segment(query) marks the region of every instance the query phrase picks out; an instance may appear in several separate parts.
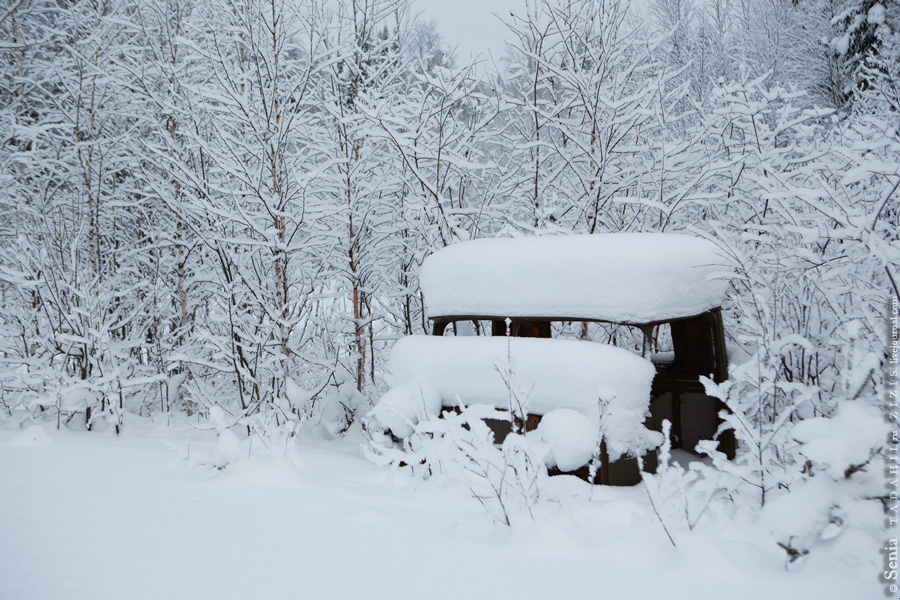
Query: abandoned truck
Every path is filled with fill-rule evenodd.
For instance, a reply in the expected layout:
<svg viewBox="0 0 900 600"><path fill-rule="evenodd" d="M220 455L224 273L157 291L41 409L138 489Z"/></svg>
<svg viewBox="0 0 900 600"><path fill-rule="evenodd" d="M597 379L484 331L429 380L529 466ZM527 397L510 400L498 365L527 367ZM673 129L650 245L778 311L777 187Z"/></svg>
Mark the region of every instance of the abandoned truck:
<svg viewBox="0 0 900 600"><path fill-rule="evenodd" d="M395 343L390 361L392 387L372 410L373 423L397 439L411 435L419 419L473 404L490 404L501 410L525 410L524 429L542 434L552 449L547 458L551 472L571 473L585 477L598 440L600 464L595 483L632 486L640 481L638 456L647 471L654 471L663 422L669 420L672 447L694 452L698 441L718 439L718 449L733 459L736 444L731 430L717 435L725 405L704 393L701 375L720 383L727 378L727 358L721 308L731 273L712 242L682 234L618 233L614 234L485 239L464 242L441 249L426 259L419 273L427 316L433 324L433 336L408 336ZM585 424L597 432L583 452L571 452L572 444L558 444ZM489 421L497 444L511 430L512 419ZM609 343L587 341L590 324L601 324ZM418 402L409 403L410 389Z"/></svg>

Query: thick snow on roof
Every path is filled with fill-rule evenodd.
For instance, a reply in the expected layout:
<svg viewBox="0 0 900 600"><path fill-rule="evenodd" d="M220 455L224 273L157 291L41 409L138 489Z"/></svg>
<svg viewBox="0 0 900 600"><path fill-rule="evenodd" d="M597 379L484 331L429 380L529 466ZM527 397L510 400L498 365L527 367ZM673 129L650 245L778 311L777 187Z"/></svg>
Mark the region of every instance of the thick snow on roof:
<svg viewBox="0 0 900 600"><path fill-rule="evenodd" d="M527 398L527 412L541 415L560 408L572 409L590 417L599 424L601 397L609 403L603 414L604 436L613 459L623 453L643 451L660 442L642 426L649 407L649 397L655 370L650 362L623 349L591 342L574 340L479 336L467 337L408 336L397 341L391 354L391 384L396 387L412 382L437 392L444 406L458 406L462 404L490 404L500 409L510 409L510 382L521 403ZM416 422L416 415L410 414L409 421Z"/></svg>
<svg viewBox="0 0 900 600"><path fill-rule="evenodd" d="M431 318L457 316L490 317L561 317L638 324L696 315L721 305L732 271L723 266L726 262L711 242L688 235L648 233L618 233L612 234L483 239L464 242L441 249L425 260L420 272L420 282L425 298L427 314Z"/></svg>

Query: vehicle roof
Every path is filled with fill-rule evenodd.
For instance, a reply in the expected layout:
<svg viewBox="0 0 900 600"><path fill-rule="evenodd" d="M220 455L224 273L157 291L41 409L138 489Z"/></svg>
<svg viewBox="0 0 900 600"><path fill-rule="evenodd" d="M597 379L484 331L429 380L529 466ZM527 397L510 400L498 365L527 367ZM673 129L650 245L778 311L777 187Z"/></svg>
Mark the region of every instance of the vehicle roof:
<svg viewBox="0 0 900 600"><path fill-rule="evenodd" d="M720 306L734 272L715 243L691 235L668 233L614 233L593 235L560 235L511 238L480 239L458 243L439 250L426 259L420 271L420 285L425 297L426 313L431 319L446 320L450 318L531 318L561 320L586 320L636 324L652 323L695 316Z"/></svg>

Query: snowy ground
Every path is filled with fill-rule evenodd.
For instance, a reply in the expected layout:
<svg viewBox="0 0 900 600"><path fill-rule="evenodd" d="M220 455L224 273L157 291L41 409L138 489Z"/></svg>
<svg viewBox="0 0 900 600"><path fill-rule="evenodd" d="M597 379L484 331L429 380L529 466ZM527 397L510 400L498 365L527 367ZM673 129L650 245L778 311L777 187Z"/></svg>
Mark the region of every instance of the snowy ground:
<svg viewBox="0 0 900 600"><path fill-rule="evenodd" d="M820 545L799 570L787 572L783 553L766 533L739 515L717 515L701 530L676 536L678 548L672 548L650 510L643 488L593 488L567 477L554 478L533 518L522 515L511 529L494 524L479 504L462 490L426 482L412 482L405 474L369 464L359 453L360 437L331 441L305 436L285 460L247 459L219 471L202 466L214 451L210 434L137 423L116 438L112 433L0 429L0 599L202 598L589 598L642 599L767 598L865 600L881 597L879 542L853 530L842 533L839 543ZM184 457L191 434L191 458Z"/></svg>

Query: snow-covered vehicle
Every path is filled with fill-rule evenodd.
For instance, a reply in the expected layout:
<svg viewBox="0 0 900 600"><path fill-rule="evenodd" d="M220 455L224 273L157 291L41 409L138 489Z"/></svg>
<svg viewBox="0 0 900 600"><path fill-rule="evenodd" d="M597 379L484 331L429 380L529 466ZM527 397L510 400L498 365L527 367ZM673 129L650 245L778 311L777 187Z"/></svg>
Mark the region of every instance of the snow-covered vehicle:
<svg viewBox="0 0 900 600"><path fill-rule="evenodd" d="M700 375L721 383L727 376L727 359L721 309L730 274L713 243L689 235L621 233L617 234L488 239L463 242L435 252L424 263L419 274L428 317L433 322L433 337L411 336L397 342L391 357L392 388L375 409L379 422L398 437L408 435L416 418L461 404L484 403L508 410L527 405L526 429L540 429L545 417L556 411L581 413L601 431L599 483L630 486L640 480L637 457L644 457L645 470L655 469L655 448L661 441L662 421L670 420L672 446L693 452L699 440L716 439L722 404L705 394ZM553 332L572 322L634 328L640 341L635 351L584 340L552 338ZM429 407L416 413L401 386L412 386ZM718 436L719 450L733 458L736 444L728 431ZM490 423L498 443L511 430L511 419ZM554 460L555 469L586 474L587 466ZM566 430L545 426L547 438L566 438ZM573 421L554 416L552 423Z"/></svg>

